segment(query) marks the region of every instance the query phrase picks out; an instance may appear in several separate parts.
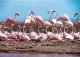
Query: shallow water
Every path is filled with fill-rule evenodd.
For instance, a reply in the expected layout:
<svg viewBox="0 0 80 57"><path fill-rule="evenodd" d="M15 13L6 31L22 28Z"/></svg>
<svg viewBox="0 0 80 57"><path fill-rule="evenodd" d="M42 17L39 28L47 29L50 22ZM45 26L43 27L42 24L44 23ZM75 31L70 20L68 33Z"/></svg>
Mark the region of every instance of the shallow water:
<svg viewBox="0 0 80 57"><path fill-rule="evenodd" d="M32 54L0 54L0 57L80 57L80 55L74 54L53 54L49 55L43 54L36 54L38 55L34 54L36 55Z"/></svg>

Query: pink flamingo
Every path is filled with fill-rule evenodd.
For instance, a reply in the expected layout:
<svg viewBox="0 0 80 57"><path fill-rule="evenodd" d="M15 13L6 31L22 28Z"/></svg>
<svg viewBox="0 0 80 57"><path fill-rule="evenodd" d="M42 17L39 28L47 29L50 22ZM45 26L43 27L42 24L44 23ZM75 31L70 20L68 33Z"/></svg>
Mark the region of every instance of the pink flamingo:
<svg viewBox="0 0 80 57"><path fill-rule="evenodd" d="M76 33L74 33L74 39L80 40L80 32Z"/></svg>
<svg viewBox="0 0 80 57"><path fill-rule="evenodd" d="M48 37L48 28L52 26L50 22L46 21L45 20L44 25L46 28L46 33Z"/></svg>
<svg viewBox="0 0 80 57"><path fill-rule="evenodd" d="M70 20L67 15L68 14L64 14L60 16L58 20L59 22L59 20L63 21L63 25L65 21L70 21Z"/></svg>
<svg viewBox="0 0 80 57"><path fill-rule="evenodd" d="M29 25L29 35L30 33L30 28L32 27L30 27L34 22L35 24L34 16L33 18L34 13L35 12L31 11L30 16L28 16L26 20L23 22L27 25Z"/></svg>
<svg viewBox="0 0 80 57"><path fill-rule="evenodd" d="M9 24L15 23L15 20L13 18L9 17L10 18L7 18L6 22L11 23Z"/></svg>
<svg viewBox="0 0 80 57"><path fill-rule="evenodd" d="M69 39L69 40L73 40L74 38L74 34L72 33L70 34L66 32L69 30L65 31L65 28L69 28L64 26L64 30L63 35L64 40Z"/></svg>
<svg viewBox="0 0 80 57"><path fill-rule="evenodd" d="M76 24L78 25L78 30L79 32L80 22L79 20L78 22L79 14L77 13L76 12L74 16L75 18L77 14L78 16L76 20Z"/></svg>
<svg viewBox="0 0 80 57"><path fill-rule="evenodd" d="M16 22L18 22L18 20L16 16L20 16L19 15L18 13L15 13Z"/></svg>
<svg viewBox="0 0 80 57"><path fill-rule="evenodd" d="M51 14L49 18L49 21L52 25L52 33L53 31L53 24L56 23L56 18L58 14L58 12L57 10L51 11L50 9L48 12L48 15L50 11L51 13ZM51 17L54 12L57 12L57 13L56 17L51 19Z"/></svg>
<svg viewBox="0 0 80 57"><path fill-rule="evenodd" d="M73 29L73 23L70 21L65 21L64 27L65 25L69 30L70 28ZM70 29L69 32L70 34Z"/></svg>
<svg viewBox="0 0 80 57"><path fill-rule="evenodd" d="M44 23L44 22L41 16L36 16L34 19L37 24L37 36L39 33L39 25Z"/></svg>
<svg viewBox="0 0 80 57"><path fill-rule="evenodd" d="M10 18L7 18L6 22L11 23L9 24L15 23L15 20L13 18L9 17ZM18 12L17 14L16 12L15 15L16 21L18 21L16 16L18 15L19 16Z"/></svg>
<svg viewBox="0 0 80 57"><path fill-rule="evenodd" d="M3 38L1 39L6 38L8 37L3 33L0 31L0 38Z"/></svg>
<svg viewBox="0 0 80 57"><path fill-rule="evenodd" d="M59 21L56 21L56 23L54 25L55 28L56 26L59 34L60 30L60 28L58 31L58 27L59 28L64 25Z"/></svg>
<svg viewBox="0 0 80 57"><path fill-rule="evenodd" d="M61 20L62 22L63 20L63 24L64 26L64 22L67 21L72 21L68 18L67 14L62 14L64 15L61 15L57 21Z"/></svg>
<svg viewBox="0 0 80 57"><path fill-rule="evenodd" d="M21 35L21 30L22 28L19 24L17 29L18 31L17 39L18 38L19 39Z"/></svg>
<svg viewBox="0 0 80 57"><path fill-rule="evenodd" d="M56 12L57 12L57 14L55 18L55 20L58 14L57 10L51 11L50 9L48 12L48 15L50 11L51 13L51 14L49 18L49 22L51 22L51 20L50 20L53 13Z"/></svg>

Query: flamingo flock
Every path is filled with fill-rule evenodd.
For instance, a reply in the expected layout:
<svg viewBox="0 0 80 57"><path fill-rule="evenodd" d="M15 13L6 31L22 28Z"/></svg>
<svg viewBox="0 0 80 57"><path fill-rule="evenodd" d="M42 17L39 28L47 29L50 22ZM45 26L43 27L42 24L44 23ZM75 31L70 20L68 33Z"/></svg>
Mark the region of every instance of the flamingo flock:
<svg viewBox="0 0 80 57"><path fill-rule="evenodd" d="M21 25L19 25L15 28L17 28L17 31L13 31L13 27L16 25L14 24L18 22L18 18L16 16L20 16L18 15L20 14L16 13L15 14L15 19L14 19L10 17L6 19L8 20L4 21L10 24L10 27L7 27L5 23L2 23L0 26L0 38L3 39L9 39L22 40L26 40L31 41L29 40L38 41L44 41L49 39L54 40L74 40L75 39L80 40L80 34L79 30L80 26L80 21L78 21L79 15L78 13L75 13L74 17L76 17L77 14L78 16L76 22L76 23L78 27L78 32L75 32L76 29L73 23L72 21L71 23L71 21L67 15L68 14L64 14L60 16L58 20L56 19L58 15L58 12L57 10L52 10L54 11L50 10L49 9L48 14L51 12L51 14L49 18L49 23L48 21L44 21L41 16L34 16L34 12L32 11L31 10L30 16L27 17L23 23L24 23L24 24L23 28ZM33 27L31 26L36 23L37 23L37 32L35 32ZM52 18L52 16L54 12L57 12L55 19L53 16ZM29 30L28 33L25 31L25 27L26 28ZM50 27L52 31L47 30L50 29ZM42 28L41 30L40 32L40 28ZM10 31L11 32L8 31L9 29ZM59 21L60 20L62 21Z"/></svg>

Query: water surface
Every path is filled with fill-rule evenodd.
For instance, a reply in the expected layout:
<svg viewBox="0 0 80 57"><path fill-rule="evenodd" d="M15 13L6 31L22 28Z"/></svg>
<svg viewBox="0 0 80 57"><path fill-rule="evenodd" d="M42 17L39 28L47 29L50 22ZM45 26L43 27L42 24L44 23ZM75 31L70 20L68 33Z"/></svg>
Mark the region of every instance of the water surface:
<svg viewBox="0 0 80 57"><path fill-rule="evenodd" d="M0 54L0 57L80 57L80 55L74 54L54 54L50 55L42 54L35 55L33 54Z"/></svg>

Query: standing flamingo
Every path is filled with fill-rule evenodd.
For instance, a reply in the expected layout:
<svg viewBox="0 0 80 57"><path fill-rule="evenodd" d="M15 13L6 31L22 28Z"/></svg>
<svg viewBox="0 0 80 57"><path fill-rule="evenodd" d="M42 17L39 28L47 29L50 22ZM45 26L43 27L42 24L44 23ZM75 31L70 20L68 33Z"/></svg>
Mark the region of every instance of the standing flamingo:
<svg viewBox="0 0 80 57"><path fill-rule="evenodd" d="M78 16L76 20L76 24L78 25L78 31L80 26L80 21L78 21L79 15L78 13L75 13L74 17L76 17L77 14Z"/></svg>
<svg viewBox="0 0 80 57"><path fill-rule="evenodd" d="M73 23L70 21L65 21L64 27L65 25L68 29L73 29ZM70 34L70 30L69 31Z"/></svg>
<svg viewBox="0 0 80 57"><path fill-rule="evenodd" d="M46 33L48 37L48 28L52 26L50 22L46 21L45 20L44 25L46 28Z"/></svg>
<svg viewBox="0 0 80 57"><path fill-rule="evenodd" d="M48 12L48 15L50 11L51 13L51 14L49 18L49 21L52 25L52 33L53 31L53 24L56 23L56 18L58 14L58 12L57 10L51 11L50 9ZM51 19L51 17L54 12L57 12L57 13L56 17Z"/></svg>
<svg viewBox="0 0 80 57"><path fill-rule="evenodd" d="M68 18L67 14L62 14L64 15L61 15L57 21L61 20L62 22L63 20L63 24L64 26L64 22L67 21L72 21ZM63 31L64 31L64 30L63 29Z"/></svg>
<svg viewBox="0 0 80 57"><path fill-rule="evenodd" d="M30 29L32 24L35 23L34 16L33 18L34 13L35 12L31 11L30 16L28 16L26 20L23 22L27 25L29 25L29 35L30 33Z"/></svg>
<svg viewBox="0 0 80 57"><path fill-rule="evenodd" d="M35 18L35 22L38 24L37 29L37 36L39 33L39 25L44 23L44 22L41 16L36 16Z"/></svg>

